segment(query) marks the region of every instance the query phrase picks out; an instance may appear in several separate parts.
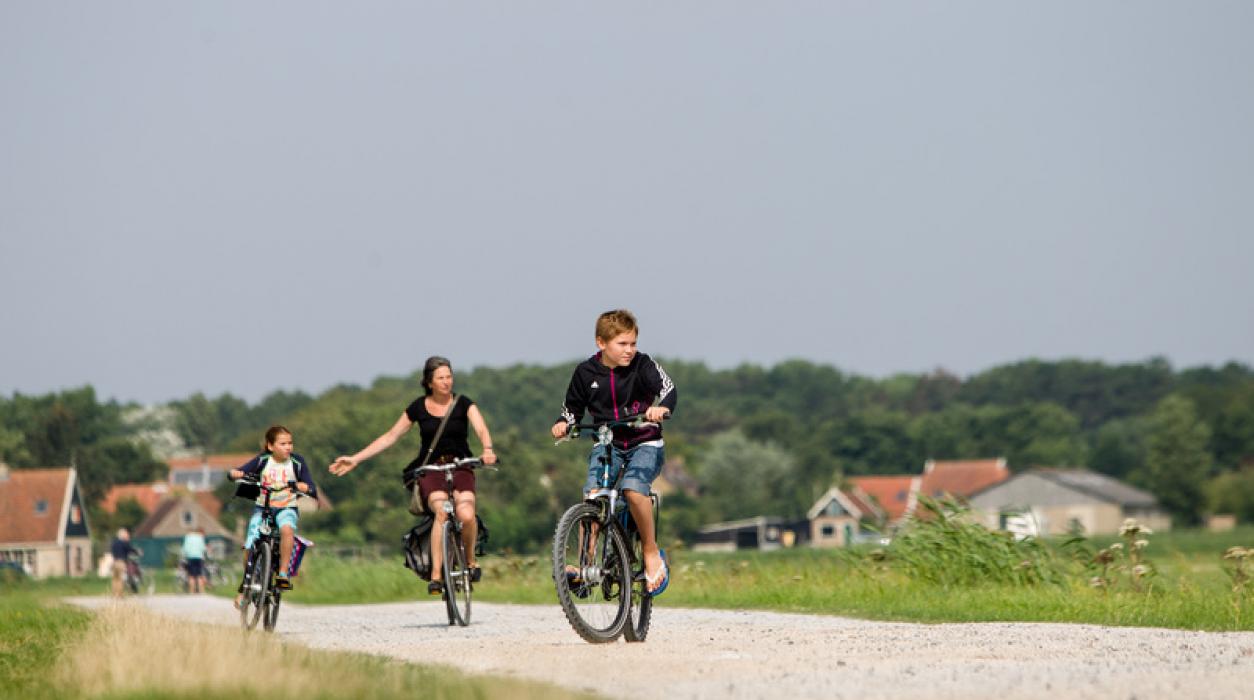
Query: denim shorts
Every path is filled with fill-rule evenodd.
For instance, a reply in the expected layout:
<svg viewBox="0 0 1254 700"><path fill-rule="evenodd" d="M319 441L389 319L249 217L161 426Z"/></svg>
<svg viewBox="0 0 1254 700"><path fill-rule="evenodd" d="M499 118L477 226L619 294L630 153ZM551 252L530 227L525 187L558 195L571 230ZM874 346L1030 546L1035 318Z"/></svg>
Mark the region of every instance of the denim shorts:
<svg viewBox="0 0 1254 700"><path fill-rule="evenodd" d="M612 467L609 475L611 485L617 473L626 463L626 471L619 486L620 491L630 490L646 495L650 495L652 482L659 476L664 460L664 450L662 446L642 444L628 449L612 447ZM599 445L594 448L589 457L588 475L583 491L585 496L593 489L600 488L603 468L600 461L604 448Z"/></svg>
<svg viewBox="0 0 1254 700"><path fill-rule="evenodd" d="M279 508L275 513L275 521L280 529L285 525L290 526L294 535L297 530L298 520L298 513L296 507ZM244 549L249 549L258 537L262 514L261 506L255 506L253 513L248 524L246 540L243 546Z"/></svg>

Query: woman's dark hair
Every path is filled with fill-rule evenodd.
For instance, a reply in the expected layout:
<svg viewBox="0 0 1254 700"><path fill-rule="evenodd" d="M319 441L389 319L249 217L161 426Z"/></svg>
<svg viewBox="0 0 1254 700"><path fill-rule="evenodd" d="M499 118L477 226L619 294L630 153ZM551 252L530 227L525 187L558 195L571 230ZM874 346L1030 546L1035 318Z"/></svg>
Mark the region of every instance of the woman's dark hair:
<svg viewBox="0 0 1254 700"><path fill-rule="evenodd" d="M435 371L442 367L448 367L452 372L451 362L446 358L439 356L431 356L426 360L423 371L422 384L426 395L431 395L432 389L431 385Z"/></svg>

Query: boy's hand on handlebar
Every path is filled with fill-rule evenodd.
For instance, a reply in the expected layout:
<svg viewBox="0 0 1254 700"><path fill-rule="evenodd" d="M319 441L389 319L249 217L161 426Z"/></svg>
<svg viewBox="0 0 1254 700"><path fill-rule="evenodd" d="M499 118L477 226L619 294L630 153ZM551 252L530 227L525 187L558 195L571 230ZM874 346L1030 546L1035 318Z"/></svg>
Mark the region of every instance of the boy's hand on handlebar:
<svg viewBox="0 0 1254 700"><path fill-rule="evenodd" d="M350 457L346 456L339 456L329 468L330 472L337 476L342 476L353 470L357 466L357 462Z"/></svg>
<svg viewBox="0 0 1254 700"><path fill-rule="evenodd" d="M564 438L568 430L568 423L564 422L557 422L552 427L551 433L554 438L559 439Z"/></svg>
<svg viewBox="0 0 1254 700"><path fill-rule="evenodd" d="M309 493L309 485L303 482L298 482L295 489L301 493L305 494Z"/></svg>
<svg viewBox="0 0 1254 700"><path fill-rule="evenodd" d="M243 478L244 474L242 470L238 469L231 469L228 473L230 480L234 481Z"/></svg>
<svg viewBox="0 0 1254 700"><path fill-rule="evenodd" d="M661 421L668 417L670 412L668 408L661 406L652 406L645 410L644 416L647 421L656 423Z"/></svg>
<svg viewBox="0 0 1254 700"><path fill-rule="evenodd" d="M481 458L483 463L484 464L489 466L497 464L497 457L494 452L495 451L488 449L490 450L485 450Z"/></svg>

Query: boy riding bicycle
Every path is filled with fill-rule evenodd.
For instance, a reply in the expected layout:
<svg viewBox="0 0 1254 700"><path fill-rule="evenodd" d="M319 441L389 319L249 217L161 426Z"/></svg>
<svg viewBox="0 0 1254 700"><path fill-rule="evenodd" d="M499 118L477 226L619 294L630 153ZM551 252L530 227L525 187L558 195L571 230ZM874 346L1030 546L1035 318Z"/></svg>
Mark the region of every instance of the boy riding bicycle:
<svg viewBox="0 0 1254 700"><path fill-rule="evenodd" d="M647 590L654 596L662 594L669 582L669 573L664 552L657 545L652 513L651 485L660 473L664 459L661 423L674 409L678 400L674 384L658 364L647 355L637 352L638 325L634 316L627 310L619 309L600 314L596 324L596 342L599 352L575 367L568 389L562 413L550 431L559 440L588 412L594 422L614 421L641 414L650 422L660 424L642 428L614 427L613 468L626 470L620 485L640 535L645 564ZM585 496L592 495L598 486L600 474L598 446L589 457L588 477L584 489Z"/></svg>

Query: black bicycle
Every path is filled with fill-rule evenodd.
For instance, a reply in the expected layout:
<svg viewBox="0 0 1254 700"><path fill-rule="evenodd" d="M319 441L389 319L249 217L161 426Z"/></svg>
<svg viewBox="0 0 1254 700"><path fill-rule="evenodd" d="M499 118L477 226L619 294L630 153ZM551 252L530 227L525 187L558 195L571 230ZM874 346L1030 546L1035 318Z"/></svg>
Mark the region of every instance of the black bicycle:
<svg viewBox="0 0 1254 700"><path fill-rule="evenodd" d="M236 493L237 497L253 500L260 494L264 494L261 518L257 537L249 551L240 592L244 594L239 606L242 626L247 630L253 630L260 620L265 631L273 631L276 625L281 604L282 590L276 585L281 564L281 531L275 520L278 509L270 507L270 494L290 491L300 496L295 482L289 482L284 488L272 489L253 479L245 478L239 480Z"/></svg>
<svg viewBox="0 0 1254 700"><path fill-rule="evenodd" d="M442 533L432 533L441 537L442 549L442 578L444 589L443 595L450 625L468 626L470 620L473 583L472 575L462 537L462 524L456 516L453 498L453 471L464 468L496 470L496 466L486 465L481 458L471 457L456 460L447 464L428 465L406 470L404 476L406 483L414 482L427 472L443 472L446 480L446 492L449 497L443 503L442 509L446 516Z"/></svg>
<svg viewBox="0 0 1254 700"><path fill-rule="evenodd" d="M631 419L590 425L574 425L557 444L585 436L593 438L600 448L600 484L595 493L566 511L559 521L555 533L553 556L553 575L559 603L572 628L588 643L612 642L621 635L629 642L645 641L651 620L652 598L648 592L642 546L638 531L619 489L625 467L612 474L612 429L619 426L639 428L657 425L637 416ZM652 494L655 533L661 501L657 494Z"/></svg>

